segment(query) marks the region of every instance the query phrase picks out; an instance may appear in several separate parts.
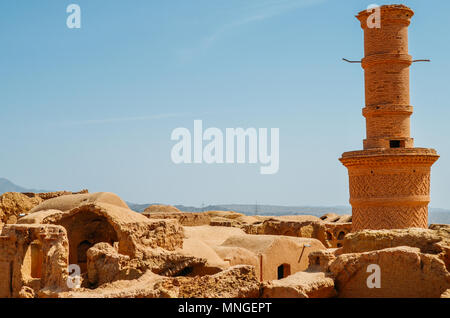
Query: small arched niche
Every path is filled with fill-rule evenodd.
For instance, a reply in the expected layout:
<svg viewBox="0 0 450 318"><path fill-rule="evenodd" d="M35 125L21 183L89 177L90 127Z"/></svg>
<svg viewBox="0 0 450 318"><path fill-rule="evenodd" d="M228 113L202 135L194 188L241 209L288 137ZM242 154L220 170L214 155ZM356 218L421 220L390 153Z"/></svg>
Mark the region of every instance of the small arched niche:
<svg viewBox="0 0 450 318"><path fill-rule="evenodd" d="M42 277L42 272L44 256L41 242L39 240L35 240L28 245L22 264L21 269L22 277L26 280L34 279L38 279Z"/></svg>
<svg viewBox="0 0 450 318"><path fill-rule="evenodd" d="M278 279L281 279L286 277L290 275L291 273L291 268L290 264L288 264L284 263L286 264L281 264L277 269L277 275Z"/></svg>

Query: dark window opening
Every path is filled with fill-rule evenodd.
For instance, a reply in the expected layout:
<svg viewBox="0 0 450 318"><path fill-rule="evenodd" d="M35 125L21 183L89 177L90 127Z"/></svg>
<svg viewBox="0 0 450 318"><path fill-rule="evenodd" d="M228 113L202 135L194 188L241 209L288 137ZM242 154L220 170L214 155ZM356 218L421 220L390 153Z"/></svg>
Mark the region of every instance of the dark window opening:
<svg viewBox="0 0 450 318"><path fill-rule="evenodd" d="M345 232L341 231L338 235L338 240L343 240L345 236Z"/></svg>
<svg viewBox="0 0 450 318"><path fill-rule="evenodd" d="M390 148L400 148L401 146L401 141L399 140L390 140Z"/></svg>
<svg viewBox="0 0 450 318"><path fill-rule="evenodd" d="M278 280L286 277L290 275L290 265L288 264L281 264L277 269L278 275Z"/></svg>

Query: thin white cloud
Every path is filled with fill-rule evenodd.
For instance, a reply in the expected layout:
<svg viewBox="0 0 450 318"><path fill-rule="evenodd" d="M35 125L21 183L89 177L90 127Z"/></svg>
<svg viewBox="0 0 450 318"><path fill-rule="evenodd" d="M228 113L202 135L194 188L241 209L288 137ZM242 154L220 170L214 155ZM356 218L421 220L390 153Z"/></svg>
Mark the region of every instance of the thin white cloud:
<svg viewBox="0 0 450 318"><path fill-rule="evenodd" d="M222 34L229 30L251 23L265 20L299 8L318 4L323 2L326 0L274 0L270 1L267 1L260 3L247 11L252 11L249 15L225 25L218 29L215 33L205 39L210 44L215 40Z"/></svg>
<svg viewBox="0 0 450 318"><path fill-rule="evenodd" d="M265 20L291 11L297 9L317 5L323 3L328 0L275 0L259 1L251 2L251 5L243 8L238 8L238 12L245 12L245 15L240 17L229 23L225 24L218 28L211 34L203 39L200 45L196 48L184 49L180 52L182 57L186 58L192 56L196 51L208 48L224 34L234 29L248 24Z"/></svg>
<svg viewBox="0 0 450 318"><path fill-rule="evenodd" d="M170 118L185 116L187 114L181 113L167 113L165 114L158 114L145 116L127 117L110 118L96 119L92 119L77 121L67 122L61 124L65 125L98 125L103 124L118 123L138 121L142 121L159 119Z"/></svg>

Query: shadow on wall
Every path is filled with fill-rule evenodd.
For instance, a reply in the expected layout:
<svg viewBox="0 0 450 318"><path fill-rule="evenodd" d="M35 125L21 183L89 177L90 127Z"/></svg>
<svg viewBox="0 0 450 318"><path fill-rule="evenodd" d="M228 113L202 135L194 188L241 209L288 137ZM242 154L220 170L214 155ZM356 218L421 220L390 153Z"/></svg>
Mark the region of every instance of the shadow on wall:
<svg viewBox="0 0 450 318"><path fill-rule="evenodd" d="M87 250L96 244L101 242L105 242L114 246L114 243L118 242L118 235L112 226L105 217L87 210L85 211L80 211L79 213L62 218L57 224L63 226L67 231L69 242L69 264L78 264L82 272L87 271Z"/></svg>
<svg viewBox="0 0 450 318"><path fill-rule="evenodd" d="M291 275L291 266L288 264L282 264L277 268L278 276L278 280L286 277L290 275Z"/></svg>

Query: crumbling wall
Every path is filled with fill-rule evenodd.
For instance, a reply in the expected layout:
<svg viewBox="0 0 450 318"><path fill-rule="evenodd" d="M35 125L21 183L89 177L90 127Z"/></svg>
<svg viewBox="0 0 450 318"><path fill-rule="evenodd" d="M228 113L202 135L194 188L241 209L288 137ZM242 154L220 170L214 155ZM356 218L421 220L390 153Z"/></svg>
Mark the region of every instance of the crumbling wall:
<svg viewBox="0 0 450 318"><path fill-rule="evenodd" d="M345 237L351 230L351 223L343 223L325 222L320 220L316 221L300 221L278 218L271 218L262 222L244 225L242 228L247 234L278 235L309 238L314 238L320 240L324 246L328 248L341 247Z"/></svg>
<svg viewBox="0 0 450 318"><path fill-rule="evenodd" d="M210 225L210 218L207 214L203 213L185 212L161 212L157 213L153 212L153 213L144 212L143 215L150 219L173 219L178 220L179 223L184 226L193 226Z"/></svg>
<svg viewBox="0 0 450 318"><path fill-rule="evenodd" d="M79 298L255 298L260 296L260 284L255 275L253 267L242 265L232 267L219 273L213 275L192 277L163 277L149 271L137 279L124 281L117 281L106 284L94 290L90 290L85 288L59 294L58 297Z"/></svg>
<svg viewBox="0 0 450 318"><path fill-rule="evenodd" d="M334 249L326 249L324 250L320 250L311 252L308 256L309 260L309 265L307 270L310 271L329 273L329 267L333 262L336 258L336 250Z"/></svg>
<svg viewBox="0 0 450 318"><path fill-rule="evenodd" d="M108 243L103 242L96 244L87 251L87 281L84 285L88 287L95 287L118 280L129 279L136 279L142 274L136 269L131 268L127 266L130 261L130 257L125 255L119 254L117 250Z"/></svg>
<svg viewBox="0 0 450 318"><path fill-rule="evenodd" d="M208 268L206 259L185 255L178 252L172 252L160 249L148 249L146 254L142 257L138 258L133 258L119 253L116 246L112 246L107 243L103 242L95 245L87 251L87 275L83 277L81 286L85 288L94 289L113 282L123 280L132 280L137 279L149 271L161 276L171 277L180 276L202 276L219 272L220 270L213 272L205 272Z"/></svg>
<svg viewBox="0 0 450 318"><path fill-rule="evenodd" d="M406 297L421 298L438 297L450 287L450 274L446 269L444 262L435 255L423 253L417 248L403 246L361 253L342 254L331 264L329 268L335 278L335 282L338 293L338 297L350 298L357 297L380 297L387 298ZM368 267L373 264L379 266L380 270L380 288L370 288L367 282L372 272L368 271Z"/></svg>
<svg viewBox="0 0 450 318"><path fill-rule="evenodd" d="M149 219L136 212L117 206L100 202L92 203L82 204L66 212L58 212L47 214L48 211L41 211L27 217L26 220L33 218L45 224L59 224L66 227L69 233L69 240L71 245L78 246L79 242L88 241L91 246L102 241L110 243L118 242L119 253L129 256L133 258L142 256L148 248L155 248L159 247L171 251L181 247L183 243L183 230L176 220ZM88 237L96 234L96 229L102 230L101 237ZM46 215L41 219L40 214ZM87 228L87 232L82 227ZM73 253L75 249L71 247Z"/></svg>
<svg viewBox="0 0 450 318"><path fill-rule="evenodd" d="M57 198L49 200L44 206L37 207L35 212L21 219L21 224L52 224L59 225L66 229L69 243L69 263L79 265L82 273L82 283L84 287L94 288L108 282L123 279L135 279L147 271L151 270L164 275L176 274L174 270L182 271L185 267L201 267L206 262L201 259L170 253L183 247L183 227L175 220L149 219L142 215L122 206L120 198L113 194L100 194L68 196L64 198ZM43 207L51 207L56 209L46 211ZM172 263L172 268L165 263Z"/></svg>
<svg viewBox="0 0 450 318"><path fill-rule="evenodd" d="M253 266L238 265L213 275L201 276L192 278L182 277L174 278L161 281L155 284L155 289L157 289L165 296L183 298L256 298L260 296L260 284L256 276Z"/></svg>
<svg viewBox="0 0 450 318"><path fill-rule="evenodd" d="M62 196L67 195L82 193L88 193L87 189L76 193L67 191L63 191L44 193L28 193L8 192L0 195L0 223L15 224L20 217L21 214L28 214L34 208L46 200Z"/></svg>
<svg viewBox="0 0 450 318"><path fill-rule="evenodd" d="M59 291L67 290L68 244L67 235L65 230L62 226L48 225L7 225L2 230L0 237L0 273L2 279L0 281L0 297L18 297L26 295L34 295L44 288L48 290Z"/></svg>
<svg viewBox="0 0 450 318"><path fill-rule="evenodd" d="M419 248L422 253L426 253L433 254L440 258L444 263L448 271L450 271L450 230L446 227L435 227L437 230L416 228L392 230L366 230L349 234L345 237L343 249L339 253L358 253L382 249L399 246L409 246Z"/></svg>
<svg viewBox="0 0 450 318"><path fill-rule="evenodd" d="M0 198L0 223L2 222L6 224L12 224L16 223L18 219L20 214L24 214L29 212L33 208L39 204L44 201L39 197L30 197L21 193L9 192L1 195Z"/></svg>
<svg viewBox="0 0 450 318"><path fill-rule="evenodd" d="M46 200L52 199L55 198L62 196L69 195L84 194L88 194L90 192L86 189L84 189L78 192L64 191L66 190L60 191L51 192L39 193L23 193L31 198L34 197L38 197L45 201Z"/></svg>
<svg viewBox="0 0 450 318"><path fill-rule="evenodd" d="M335 297L337 293L334 287L334 282L332 278L326 276L325 273L319 272L299 272L282 279L265 282L262 285L262 298L328 298Z"/></svg>

